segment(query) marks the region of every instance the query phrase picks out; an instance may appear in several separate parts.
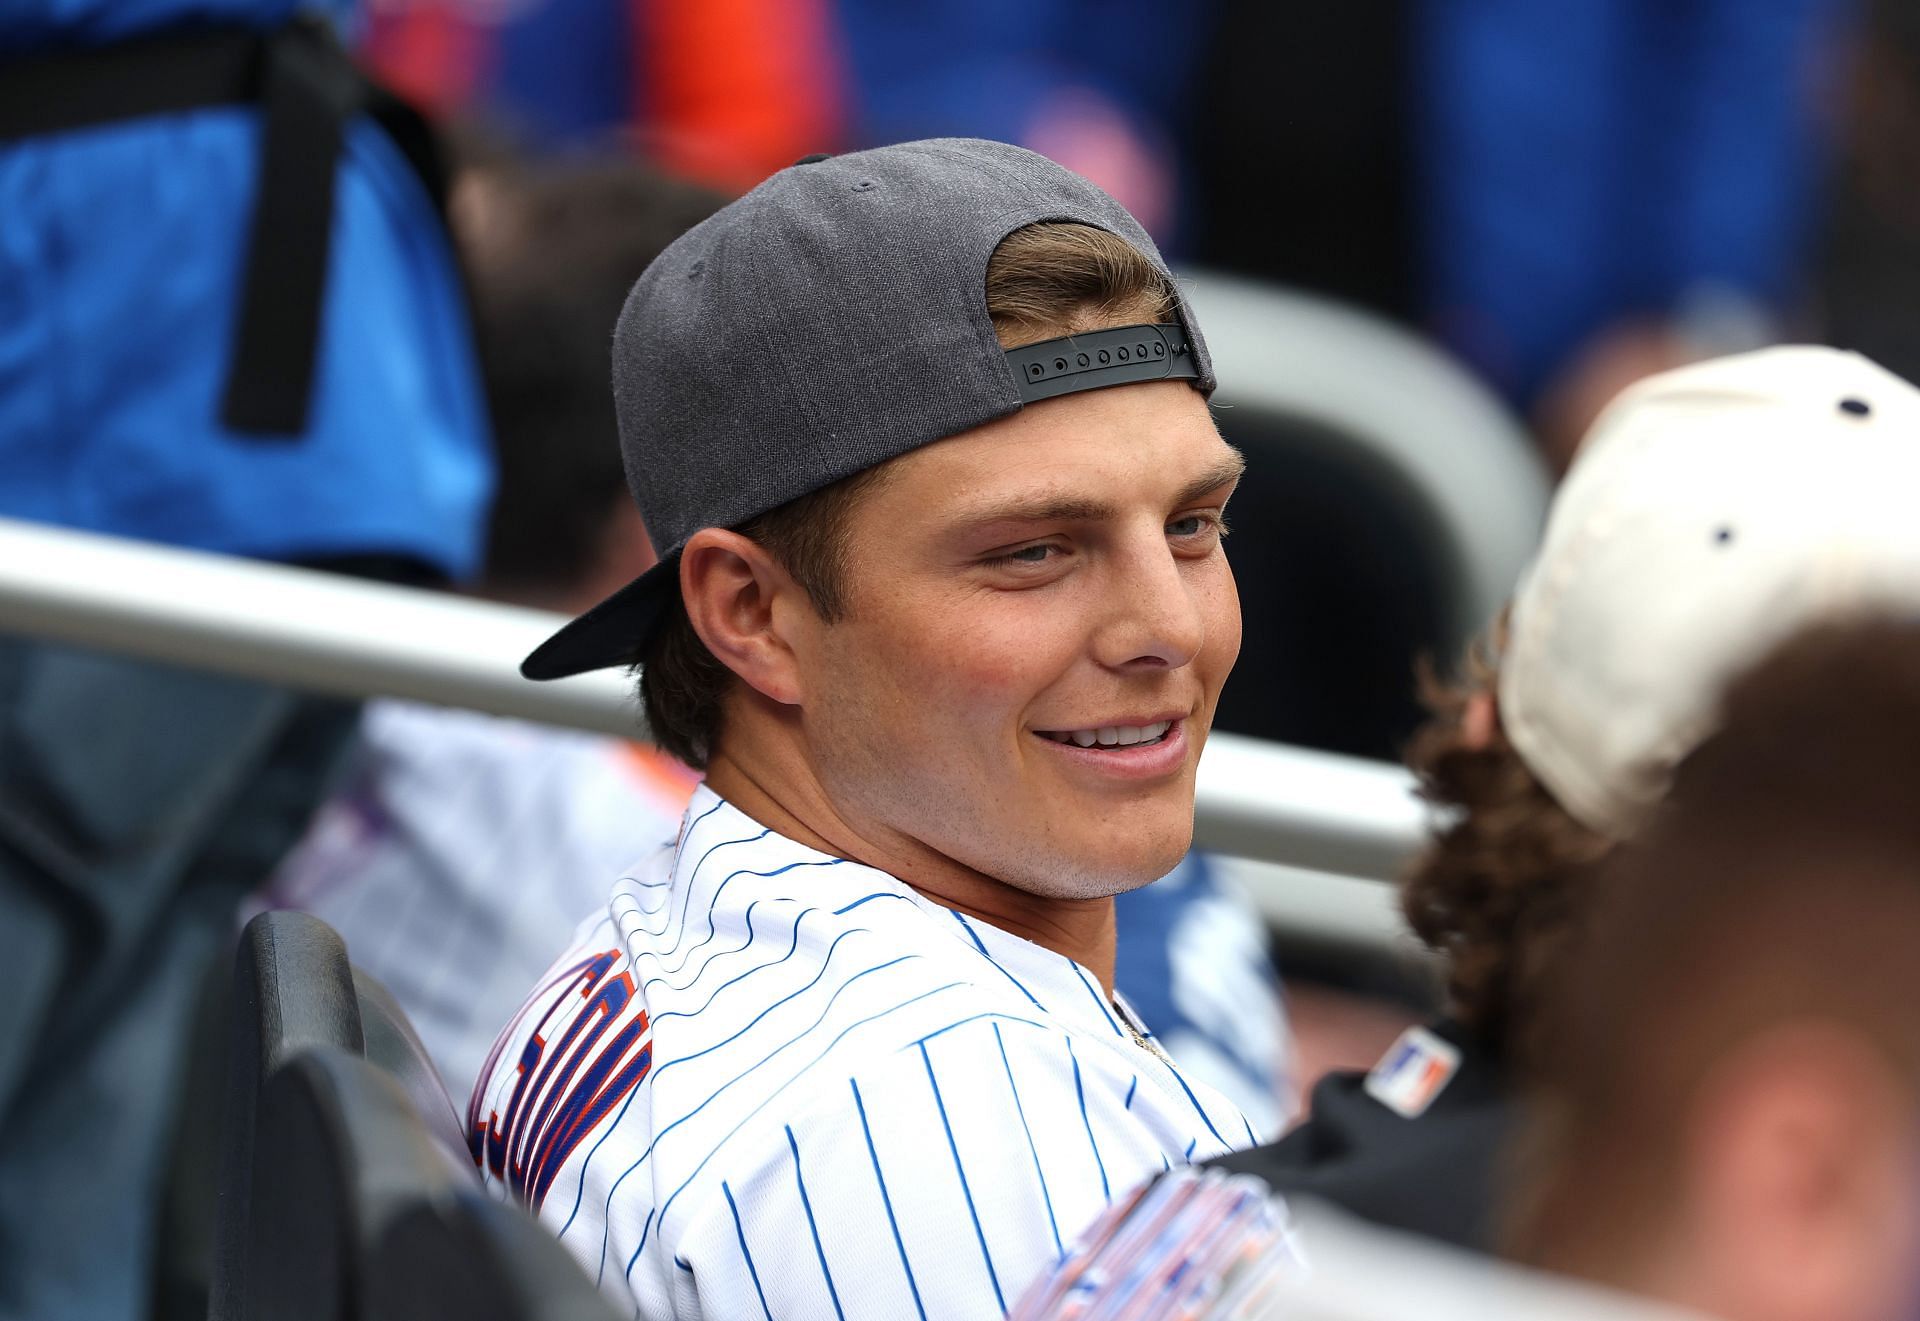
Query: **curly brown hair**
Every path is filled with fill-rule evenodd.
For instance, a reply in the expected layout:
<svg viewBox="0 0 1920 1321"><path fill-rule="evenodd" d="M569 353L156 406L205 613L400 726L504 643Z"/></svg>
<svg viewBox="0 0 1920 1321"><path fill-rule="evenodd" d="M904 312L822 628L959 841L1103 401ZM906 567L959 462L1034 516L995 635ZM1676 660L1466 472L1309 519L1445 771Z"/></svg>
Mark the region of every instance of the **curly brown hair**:
<svg viewBox="0 0 1920 1321"><path fill-rule="evenodd" d="M1503 616L1487 639L1470 648L1458 680L1445 681L1424 663L1420 675L1421 700L1433 714L1409 744L1407 759L1425 799L1441 810L1435 840L1402 881L1401 908L1415 934L1444 957L1449 1012L1498 1054L1510 1051L1527 1030L1523 1012L1536 1001L1535 986L1577 924L1585 876L1609 848L1610 840L1572 818L1527 766L1494 719L1478 729L1470 713L1493 700L1507 627Z"/></svg>
<svg viewBox="0 0 1920 1321"><path fill-rule="evenodd" d="M1911 954L1920 940L1920 813L1914 812L1912 778L1920 753L1920 625L1895 618L1812 628L1794 637L1728 687L1720 728L1683 761L1659 810L1599 871L1578 944L1555 972L1525 1064L1529 1091L1509 1160L1503 1250L1525 1263L1629 1287L1650 1254L1667 1254L1677 1234L1670 1216L1699 1136L1702 1090L1740 1046L1781 1023L1816 1021L1854 1036L1920 1090L1920 970Z"/></svg>

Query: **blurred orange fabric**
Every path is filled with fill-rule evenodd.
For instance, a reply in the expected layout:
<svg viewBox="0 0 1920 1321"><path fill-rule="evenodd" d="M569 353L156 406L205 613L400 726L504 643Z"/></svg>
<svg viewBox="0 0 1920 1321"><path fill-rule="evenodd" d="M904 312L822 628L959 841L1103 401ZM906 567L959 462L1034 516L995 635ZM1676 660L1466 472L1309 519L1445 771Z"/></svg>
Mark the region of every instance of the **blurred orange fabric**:
<svg viewBox="0 0 1920 1321"><path fill-rule="evenodd" d="M836 35L834 10L828 0L635 0L635 61L648 75L635 83L643 101L634 111L656 162L670 170L716 186L742 190L809 153L840 148L845 129L844 60Z"/></svg>

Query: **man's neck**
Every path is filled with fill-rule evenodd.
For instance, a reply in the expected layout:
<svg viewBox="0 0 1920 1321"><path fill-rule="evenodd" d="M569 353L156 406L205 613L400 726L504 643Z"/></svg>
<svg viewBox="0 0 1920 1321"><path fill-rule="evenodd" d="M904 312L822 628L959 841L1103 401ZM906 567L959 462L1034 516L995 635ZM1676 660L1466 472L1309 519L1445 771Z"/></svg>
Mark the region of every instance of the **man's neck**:
<svg viewBox="0 0 1920 1321"><path fill-rule="evenodd" d="M706 784L739 811L779 834L822 853L872 867L893 876L932 901L1071 958L1095 974L1107 996L1112 997L1115 953L1114 907L1112 898L1072 899L1036 895L986 875L912 839L895 835L877 838L847 822L807 767L793 757L739 757L722 748L709 760Z"/></svg>

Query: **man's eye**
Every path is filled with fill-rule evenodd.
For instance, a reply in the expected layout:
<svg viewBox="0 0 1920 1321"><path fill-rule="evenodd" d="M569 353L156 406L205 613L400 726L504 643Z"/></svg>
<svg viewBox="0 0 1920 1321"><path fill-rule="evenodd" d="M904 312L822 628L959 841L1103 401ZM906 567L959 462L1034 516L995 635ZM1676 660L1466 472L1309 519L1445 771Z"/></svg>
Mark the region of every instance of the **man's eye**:
<svg viewBox="0 0 1920 1321"><path fill-rule="evenodd" d="M1224 535L1225 529L1224 519L1212 515L1196 514L1175 519L1167 524L1167 532L1172 536L1183 539L1191 539L1203 536L1210 532L1217 530Z"/></svg>
<svg viewBox="0 0 1920 1321"><path fill-rule="evenodd" d="M1040 543L1018 548L1012 551L990 557L987 562L993 564L1037 565L1045 563L1057 548L1047 543Z"/></svg>

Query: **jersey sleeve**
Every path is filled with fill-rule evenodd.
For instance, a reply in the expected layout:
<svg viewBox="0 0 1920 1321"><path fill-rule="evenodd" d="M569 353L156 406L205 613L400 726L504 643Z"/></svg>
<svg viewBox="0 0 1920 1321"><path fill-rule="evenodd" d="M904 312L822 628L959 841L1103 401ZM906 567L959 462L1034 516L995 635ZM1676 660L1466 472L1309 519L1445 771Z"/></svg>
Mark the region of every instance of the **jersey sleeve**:
<svg viewBox="0 0 1920 1321"><path fill-rule="evenodd" d="M806 1107L716 1154L723 1171L675 1240L675 1269L703 1316L999 1318L1038 1274L1058 1263L1081 1229L1111 1202L1168 1164L1158 1144L1127 1108L1132 1094L1114 1086L1113 1071L1080 1059L1066 1033L1020 1020L991 1015L933 1035L849 1076L819 1084Z"/></svg>

